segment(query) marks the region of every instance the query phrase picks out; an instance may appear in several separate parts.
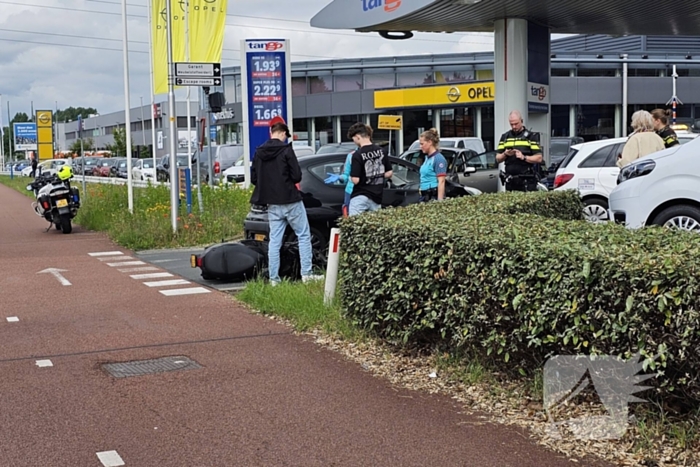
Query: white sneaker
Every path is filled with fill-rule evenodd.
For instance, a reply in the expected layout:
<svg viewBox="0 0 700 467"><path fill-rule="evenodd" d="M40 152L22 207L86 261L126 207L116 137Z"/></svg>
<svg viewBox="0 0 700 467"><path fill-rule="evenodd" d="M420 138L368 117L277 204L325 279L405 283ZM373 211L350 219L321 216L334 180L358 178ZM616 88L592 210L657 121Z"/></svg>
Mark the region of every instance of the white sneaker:
<svg viewBox="0 0 700 467"><path fill-rule="evenodd" d="M270 281L270 286L275 287L279 285L280 283L281 282L274 281Z"/></svg>
<svg viewBox="0 0 700 467"><path fill-rule="evenodd" d="M302 278L302 282L307 283L307 282L316 281L320 281L324 279L324 276L322 275L310 275L308 276L303 276Z"/></svg>

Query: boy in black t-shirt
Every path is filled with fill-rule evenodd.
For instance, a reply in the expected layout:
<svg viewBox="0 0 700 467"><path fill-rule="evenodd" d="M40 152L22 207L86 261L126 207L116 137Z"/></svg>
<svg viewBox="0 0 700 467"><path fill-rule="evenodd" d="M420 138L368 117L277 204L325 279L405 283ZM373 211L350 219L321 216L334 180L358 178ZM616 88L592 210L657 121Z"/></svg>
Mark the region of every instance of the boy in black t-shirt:
<svg viewBox="0 0 700 467"><path fill-rule="evenodd" d="M391 164L387 155L382 148L372 143L372 128L362 123L356 123L349 128L348 135L360 148L352 154L350 175L354 186L347 215L351 216L370 211L375 211L381 208L382 197L385 179L390 178L393 174Z"/></svg>

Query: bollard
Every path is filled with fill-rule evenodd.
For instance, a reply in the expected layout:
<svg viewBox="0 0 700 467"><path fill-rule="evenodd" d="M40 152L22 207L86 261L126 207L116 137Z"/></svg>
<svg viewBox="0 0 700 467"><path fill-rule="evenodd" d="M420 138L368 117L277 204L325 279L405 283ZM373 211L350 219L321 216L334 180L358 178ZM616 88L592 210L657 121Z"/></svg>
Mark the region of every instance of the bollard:
<svg viewBox="0 0 700 467"><path fill-rule="evenodd" d="M334 298L338 274L339 258L340 229L334 227L331 232L327 268L325 281L324 298L324 303L327 307L331 304Z"/></svg>

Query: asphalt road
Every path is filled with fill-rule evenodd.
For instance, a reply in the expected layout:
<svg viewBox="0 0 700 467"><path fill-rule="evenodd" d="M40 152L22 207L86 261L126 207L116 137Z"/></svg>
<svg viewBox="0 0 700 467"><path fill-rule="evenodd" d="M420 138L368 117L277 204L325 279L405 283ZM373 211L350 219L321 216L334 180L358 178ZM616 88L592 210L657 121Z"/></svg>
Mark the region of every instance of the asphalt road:
<svg viewBox="0 0 700 467"><path fill-rule="evenodd" d="M331 466L572 466L565 458L535 443L524 430L484 422L477 414L466 414L453 399L399 388L362 370L360 366L291 332L289 328L262 316L251 314L230 296L168 272L160 263L146 263L101 235L76 227L72 235L45 229L47 223L32 213L26 196L0 185L0 467L75 467L126 466L130 467ZM147 369L144 360L171 358L171 372L152 365L158 372L141 376L116 377L107 372L105 364L127 364L136 369ZM574 465L608 465L602 462L581 460ZM197 363L197 368L182 370L187 358Z"/></svg>
<svg viewBox="0 0 700 467"><path fill-rule="evenodd" d="M143 251L136 252L135 256L142 260L188 280L220 291L229 292L235 292L240 290L245 287L245 283L236 282L214 281L202 279L200 268L191 268L191 255L203 253L204 248L193 248L191 249L159 250Z"/></svg>

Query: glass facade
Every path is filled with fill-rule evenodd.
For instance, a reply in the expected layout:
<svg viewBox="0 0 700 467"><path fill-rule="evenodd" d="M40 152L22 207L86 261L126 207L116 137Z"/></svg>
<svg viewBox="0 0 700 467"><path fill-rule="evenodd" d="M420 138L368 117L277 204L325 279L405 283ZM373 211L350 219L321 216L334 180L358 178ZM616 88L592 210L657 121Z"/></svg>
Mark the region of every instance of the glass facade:
<svg viewBox="0 0 700 467"><path fill-rule="evenodd" d="M440 137L475 137L475 120L474 115L475 111L475 107L457 107L459 108L445 109L441 109Z"/></svg>
<svg viewBox="0 0 700 467"><path fill-rule="evenodd" d="M568 136L570 135L570 105L553 105L551 108L551 136L555 137Z"/></svg>
<svg viewBox="0 0 700 467"><path fill-rule="evenodd" d="M576 135L583 137L585 141L591 141L615 137L615 105L579 105L577 108L577 128Z"/></svg>

